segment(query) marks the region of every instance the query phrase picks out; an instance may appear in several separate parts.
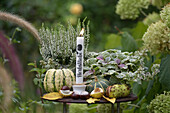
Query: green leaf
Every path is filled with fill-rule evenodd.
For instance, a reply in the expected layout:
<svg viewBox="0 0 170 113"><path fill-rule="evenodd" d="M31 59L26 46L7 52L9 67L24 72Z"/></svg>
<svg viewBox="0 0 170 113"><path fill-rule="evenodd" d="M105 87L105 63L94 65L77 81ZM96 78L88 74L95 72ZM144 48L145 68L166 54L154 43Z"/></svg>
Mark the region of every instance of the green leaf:
<svg viewBox="0 0 170 113"><path fill-rule="evenodd" d="M109 49L122 47L121 46L121 36L114 34L110 34L106 37L107 39L105 46L105 49Z"/></svg>
<svg viewBox="0 0 170 113"><path fill-rule="evenodd" d="M29 66L35 66L35 63L28 63Z"/></svg>
<svg viewBox="0 0 170 113"><path fill-rule="evenodd" d="M30 72L36 72L40 73L40 69L38 68L34 68L29 71Z"/></svg>
<svg viewBox="0 0 170 113"><path fill-rule="evenodd" d="M160 68L159 80L162 85L165 89L166 90L170 90L170 55L167 55L167 57L162 59L161 61Z"/></svg>
<svg viewBox="0 0 170 113"><path fill-rule="evenodd" d="M111 84L111 85L115 84L120 83L120 80L113 75L112 75L109 80L109 81Z"/></svg>
<svg viewBox="0 0 170 113"><path fill-rule="evenodd" d="M134 38L127 32L123 32L122 35L122 40L121 41L122 45L122 49L123 51L127 51L132 52L137 50L138 48L137 44Z"/></svg>
<svg viewBox="0 0 170 113"><path fill-rule="evenodd" d="M135 95L138 95L141 91L142 87L141 84L139 84L135 82L134 81L133 85L132 89L133 88L132 90Z"/></svg>
<svg viewBox="0 0 170 113"><path fill-rule="evenodd" d="M39 81L39 79L38 78L34 78L34 80L33 81L35 85L37 85Z"/></svg>
<svg viewBox="0 0 170 113"><path fill-rule="evenodd" d="M46 69L41 69L41 73L42 75L45 71L46 73Z"/></svg>
<svg viewBox="0 0 170 113"><path fill-rule="evenodd" d="M146 24L145 26L143 22L138 22L136 26L136 27L131 30L132 34L132 35L136 40L137 43L139 47L141 47L143 42L142 39L142 38L144 34L147 30L148 26Z"/></svg>

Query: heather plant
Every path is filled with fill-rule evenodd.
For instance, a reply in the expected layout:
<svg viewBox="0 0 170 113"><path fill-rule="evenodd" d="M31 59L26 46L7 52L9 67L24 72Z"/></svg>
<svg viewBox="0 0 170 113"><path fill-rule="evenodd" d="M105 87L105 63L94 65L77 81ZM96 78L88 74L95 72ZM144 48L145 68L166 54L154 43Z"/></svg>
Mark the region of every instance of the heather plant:
<svg viewBox="0 0 170 113"><path fill-rule="evenodd" d="M68 21L68 26L67 28L60 24L59 24L54 28L49 29L48 27L44 27L44 25L41 26L43 27L39 30L40 38L41 36L40 45L40 52L42 56L43 60L44 61L40 61L42 65L43 66L48 69L58 67L56 68L67 67L73 67L75 66L76 54L76 37L80 35L79 34L81 30L82 27L85 29L84 37L85 41L84 45L85 51L84 49L85 57L87 57L87 53L89 38L90 38L89 29L89 21L86 26L84 23L85 19L82 23L82 26L81 25L80 21L78 21L77 27L75 30L72 25Z"/></svg>

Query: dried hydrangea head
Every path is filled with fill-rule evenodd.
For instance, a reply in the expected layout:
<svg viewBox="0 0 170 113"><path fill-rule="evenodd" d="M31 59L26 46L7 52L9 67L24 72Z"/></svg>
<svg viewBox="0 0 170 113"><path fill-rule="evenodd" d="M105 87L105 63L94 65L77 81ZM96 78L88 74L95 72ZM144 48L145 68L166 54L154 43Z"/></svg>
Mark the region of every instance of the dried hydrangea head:
<svg viewBox="0 0 170 113"><path fill-rule="evenodd" d="M157 13L154 12L150 14L143 20L143 23L146 25L151 25L151 24L156 22L160 20L160 15Z"/></svg>
<svg viewBox="0 0 170 113"><path fill-rule="evenodd" d="M135 19L139 16L140 12L139 10L142 8L146 8L147 9L149 5L150 1L149 3L149 0L119 0L117 5L116 8L116 13L121 16L119 17L122 19Z"/></svg>
<svg viewBox="0 0 170 113"><path fill-rule="evenodd" d="M164 7L160 13L161 18L168 27L170 28L170 3L165 6Z"/></svg>
<svg viewBox="0 0 170 113"><path fill-rule="evenodd" d="M161 21L159 21L155 23L150 25L147 30L143 36L142 40L144 41L144 47L148 49L151 53L152 54L165 53L166 53L170 52L170 29Z"/></svg>
<svg viewBox="0 0 170 113"><path fill-rule="evenodd" d="M154 99L150 102L149 106L147 106L148 111L151 113L169 113L170 109L170 91L168 92L164 92L164 94L157 95L155 98L156 99Z"/></svg>

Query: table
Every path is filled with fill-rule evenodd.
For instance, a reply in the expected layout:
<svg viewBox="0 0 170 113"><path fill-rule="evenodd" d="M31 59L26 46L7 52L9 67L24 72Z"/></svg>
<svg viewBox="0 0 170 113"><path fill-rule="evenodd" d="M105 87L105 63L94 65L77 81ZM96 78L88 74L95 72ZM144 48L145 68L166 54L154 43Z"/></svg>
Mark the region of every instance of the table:
<svg viewBox="0 0 170 113"><path fill-rule="evenodd" d="M76 99L68 98L61 98L63 99L54 100L52 101L59 102L63 103L63 113L67 113L66 103L75 103L88 104L86 101L86 100L77 99L76 101ZM117 112L120 113L120 103L123 102L133 101L137 99L138 97L136 95L132 94L128 95L130 96L119 98L117 98L115 103L117 103ZM106 100L103 98L101 98L100 101L96 101L95 104L96 104L111 103L112 105L112 113L114 113L114 104L113 104L110 102Z"/></svg>

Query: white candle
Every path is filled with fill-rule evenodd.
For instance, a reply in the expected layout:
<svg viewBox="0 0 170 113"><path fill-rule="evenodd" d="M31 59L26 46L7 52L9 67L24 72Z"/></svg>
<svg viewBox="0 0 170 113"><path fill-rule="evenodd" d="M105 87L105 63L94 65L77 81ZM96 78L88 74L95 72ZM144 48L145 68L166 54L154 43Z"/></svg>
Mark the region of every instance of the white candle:
<svg viewBox="0 0 170 113"><path fill-rule="evenodd" d="M84 50L84 37L83 36L84 30L83 27L80 33L80 35L81 36L77 37L76 52L77 52L76 55L76 84L82 84L83 82L83 64Z"/></svg>

